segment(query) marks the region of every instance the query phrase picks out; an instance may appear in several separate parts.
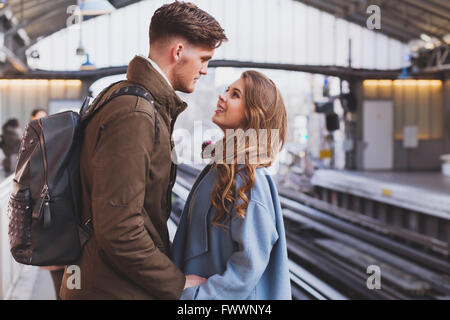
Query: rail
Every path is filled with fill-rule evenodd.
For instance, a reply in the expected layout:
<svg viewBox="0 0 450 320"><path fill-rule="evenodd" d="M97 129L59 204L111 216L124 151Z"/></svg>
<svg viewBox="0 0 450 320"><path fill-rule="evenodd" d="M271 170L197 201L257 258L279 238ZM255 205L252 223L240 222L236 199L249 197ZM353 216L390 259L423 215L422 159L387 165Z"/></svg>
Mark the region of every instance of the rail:
<svg viewBox="0 0 450 320"><path fill-rule="evenodd" d="M301 203L294 194L280 191L280 200L283 211L290 264L293 295L297 293L296 287L301 289L296 296L317 299L337 297L329 293L331 288L338 295L353 299L450 299L450 263L447 259L414 247L344 220L325 212ZM185 165L179 165L178 185L174 191L186 195L200 169ZM380 266L383 281L382 290L369 289L367 268L374 265ZM324 290L320 284L326 285Z"/></svg>

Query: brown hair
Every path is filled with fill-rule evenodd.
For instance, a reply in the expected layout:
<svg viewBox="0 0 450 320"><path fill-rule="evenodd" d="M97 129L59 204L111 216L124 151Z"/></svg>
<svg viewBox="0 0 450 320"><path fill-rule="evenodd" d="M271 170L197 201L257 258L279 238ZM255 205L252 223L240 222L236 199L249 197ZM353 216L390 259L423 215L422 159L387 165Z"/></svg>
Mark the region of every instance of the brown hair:
<svg viewBox="0 0 450 320"><path fill-rule="evenodd" d="M230 219L232 209L235 208L238 216L244 219L249 202L249 194L254 185L255 180L254 176L256 168L270 166L285 142L287 127L287 120L285 106L280 93L274 82L260 72L254 71L245 71L241 77L244 81L244 95L246 126L244 130L254 129L258 137L258 147L253 149L258 154L251 156L252 146L245 142L245 164L239 164L236 160L240 151L236 149L236 140L241 138L236 136L229 138L225 137L217 145L231 144L235 151L233 161L217 161L213 164L217 170L216 181L211 194L211 201L218 213L213 222L217 226L225 226L222 222ZM269 147L268 154L262 154L260 147L261 140L266 140ZM243 182L235 196L236 175L239 175ZM275 129L278 134L277 140L271 133ZM263 131L268 135L262 134Z"/></svg>
<svg viewBox="0 0 450 320"><path fill-rule="evenodd" d="M228 40L220 24L209 14L193 4L179 1L176 1L172 3L164 5L156 10L151 20L149 35L150 37L150 43L172 36L181 36L194 45L203 45L211 49L219 47L223 42Z"/></svg>

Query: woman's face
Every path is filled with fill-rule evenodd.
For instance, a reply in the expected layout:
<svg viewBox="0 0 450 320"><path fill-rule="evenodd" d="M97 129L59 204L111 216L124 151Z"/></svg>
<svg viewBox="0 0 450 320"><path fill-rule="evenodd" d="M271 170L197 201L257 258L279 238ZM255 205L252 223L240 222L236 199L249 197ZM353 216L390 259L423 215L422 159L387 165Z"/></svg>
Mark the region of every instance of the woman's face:
<svg viewBox="0 0 450 320"><path fill-rule="evenodd" d="M245 115L245 104L244 95L245 85L244 80L240 78L228 87L226 91L219 95L218 99L217 108L213 117L212 116L212 121L222 129L222 130L243 128L246 120Z"/></svg>

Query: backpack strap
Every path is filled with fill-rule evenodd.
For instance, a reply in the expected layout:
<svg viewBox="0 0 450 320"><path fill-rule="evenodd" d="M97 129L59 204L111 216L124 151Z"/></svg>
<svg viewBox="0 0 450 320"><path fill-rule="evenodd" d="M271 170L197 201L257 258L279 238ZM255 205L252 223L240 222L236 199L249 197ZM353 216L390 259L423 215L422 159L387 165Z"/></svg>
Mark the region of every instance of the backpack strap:
<svg viewBox="0 0 450 320"><path fill-rule="evenodd" d="M153 107L155 107L154 102L150 95L148 91L141 87L135 86L127 86L118 89L111 94L97 109L99 109L108 103L113 99L116 97L124 95L133 95L141 97L150 102Z"/></svg>
<svg viewBox="0 0 450 320"><path fill-rule="evenodd" d="M88 96L86 96L81 108L80 109L79 113L82 118L83 119L86 113L87 107L89 107L91 108L98 104L98 103L109 90L112 87L117 84L124 82L126 80L120 80L122 81L118 81L111 84L107 87L102 90L97 96L94 100L91 105L89 105L90 97Z"/></svg>
<svg viewBox="0 0 450 320"><path fill-rule="evenodd" d="M120 81L110 85L106 88L98 95L89 108L85 109L84 106L86 103L86 99L81 109L80 113L83 123L87 121L99 110L105 105L115 98L119 96L126 95L132 95L141 97L148 101L153 107L156 110L153 99L150 94L147 90L141 87L134 85L122 87L116 90L111 94L99 105L98 104L109 89L114 85L125 81Z"/></svg>

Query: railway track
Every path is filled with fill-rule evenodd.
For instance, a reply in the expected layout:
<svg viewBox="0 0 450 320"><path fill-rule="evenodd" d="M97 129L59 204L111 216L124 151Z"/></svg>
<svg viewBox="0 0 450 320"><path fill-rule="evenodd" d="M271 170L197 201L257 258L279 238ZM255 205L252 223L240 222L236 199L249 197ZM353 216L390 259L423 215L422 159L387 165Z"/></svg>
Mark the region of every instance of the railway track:
<svg viewBox="0 0 450 320"><path fill-rule="evenodd" d="M450 263L446 257L439 257L406 245L367 229L303 204L289 192L279 192L285 223L293 297L295 299L400 299L450 299ZM174 193L178 199L175 206L182 210L187 195L201 168L184 165L180 165ZM377 279L382 286L378 290L370 284ZM369 268L378 268L380 273L375 277ZM177 219L176 212L173 219Z"/></svg>

